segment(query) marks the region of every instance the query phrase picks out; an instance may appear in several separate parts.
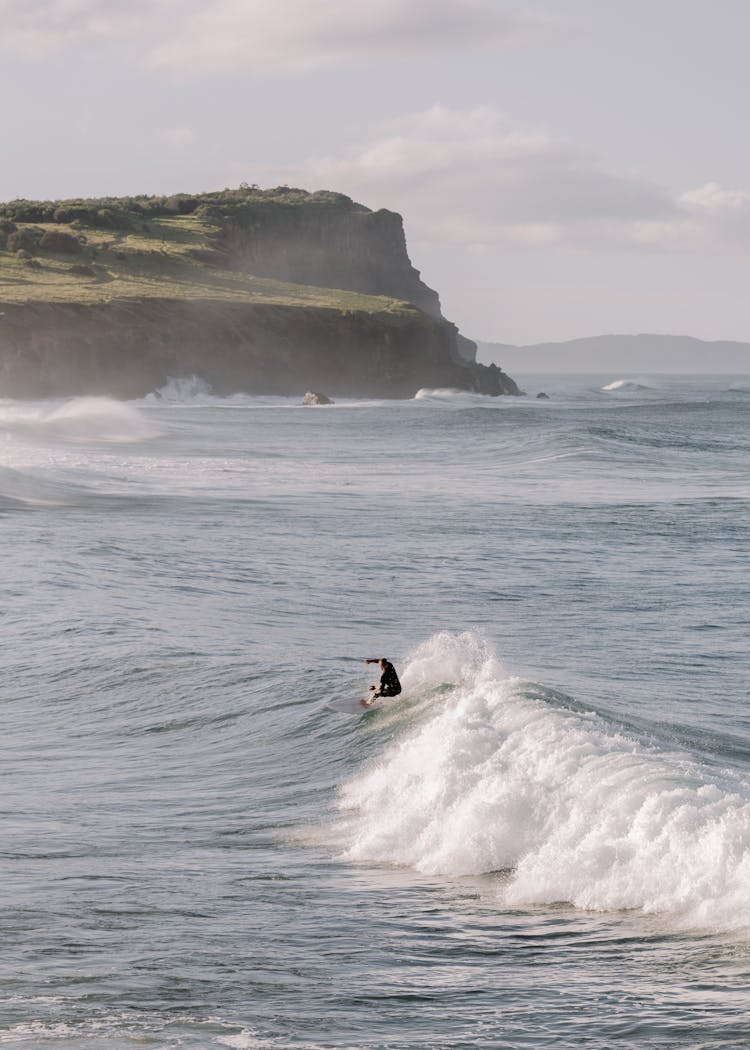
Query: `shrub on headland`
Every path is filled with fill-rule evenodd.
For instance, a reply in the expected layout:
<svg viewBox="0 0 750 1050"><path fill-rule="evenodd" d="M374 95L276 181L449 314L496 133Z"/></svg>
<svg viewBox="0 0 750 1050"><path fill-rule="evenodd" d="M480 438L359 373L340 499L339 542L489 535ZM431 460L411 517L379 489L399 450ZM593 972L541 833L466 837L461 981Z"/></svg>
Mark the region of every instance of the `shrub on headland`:
<svg viewBox="0 0 750 1050"><path fill-rule="evenodd" d="M0 217L19 223L48 222L53 221L55 206L53 202L37 202L20 199L9 204L0 206Z"/></svg>
<svg viewBox="0 0 750 1050"><path fill-rule="evenodd" d="M40 241L44 235L45 231L39 227L29 226L21 229L17 229L7 236L7 249L12 252L16 252L23 250L31 254L37 250Z"/></svg>
<svg viewBox="0 0 750 1050"><path fill-rule="evenodd" d="M0 204L0 223L39 223L74 224L78 226L119 230L130 230L141 227L147 219L192 214L205 221L220 224L241 215L249 205L254 209L265 204L293 206L312 204L330 209L354 207L351 200L342 194L326 191L311 193L303 189L285 186L265 190L243 182L240 187L194 195L182 193L165 196L112 197L55 201L34 201L19 199Z"/></svg>
<svg viewBox="0 0 750 1050"><path fill-rule="evenodd" d="M44 233L39 242L39 248L48 251L67 254L80 254L83 249L81 242L76 236L62 230L51 230Z"/></svg>
<svg viewBox="0 0 750 1050"><path fill-rule="evenodd" d="M0 230L0 246L5 247L8 251L17 253L23 251L32 255L40 251L46 251L64 254L81 254L83 246L79 238L70 233L63 230L47 230L34 226L15 227L14 223L8 223L12 228L11 232L6 233Z"/></svg>
<svg viewBox="0 0 750 1050"><path fill-rule="evenodd" d="M164 206L166 213L183 215L194 213L201 200L197 197L178 194L164 199Z"/></svg>

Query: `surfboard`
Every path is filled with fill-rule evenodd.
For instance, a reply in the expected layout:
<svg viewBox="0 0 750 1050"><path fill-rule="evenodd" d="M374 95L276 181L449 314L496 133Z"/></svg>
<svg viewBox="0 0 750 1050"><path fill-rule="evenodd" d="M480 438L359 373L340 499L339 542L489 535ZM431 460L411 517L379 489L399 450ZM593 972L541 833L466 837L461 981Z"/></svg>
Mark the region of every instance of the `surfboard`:
<svg viewBox="0 0 750 1050"><path fill-rule="evenodd" d="M339 712L356 715L361 715L370 711L376 710L386 705L387 701L382 698L377 698L372 700L368 697L361 698L347 698L335 699L328 702L328 707Z"/></svg>

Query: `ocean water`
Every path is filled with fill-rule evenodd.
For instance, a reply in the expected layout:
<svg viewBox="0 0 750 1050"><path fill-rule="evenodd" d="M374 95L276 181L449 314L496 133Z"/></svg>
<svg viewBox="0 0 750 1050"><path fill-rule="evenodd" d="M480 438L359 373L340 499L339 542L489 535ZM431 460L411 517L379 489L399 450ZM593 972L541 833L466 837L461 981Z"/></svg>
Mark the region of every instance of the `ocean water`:
<svg viewBox="0 0 750 1050"><path fill-rule="evenodd" d="M138 403L86 398L42 403L0 401L0 528L3 548L0 771L0 1046L61 1050L153 1048L628 1048L712 1050L750 1047L750 379L579 377L530 379L528 399L497 398L424 390L411 402L349 402L308 409L290 399L212 398L199 381L177 383ZM364 695L377 676L363 658L391 657L405 685L402 698L382 710L352 715L330 707Z"/></svg>

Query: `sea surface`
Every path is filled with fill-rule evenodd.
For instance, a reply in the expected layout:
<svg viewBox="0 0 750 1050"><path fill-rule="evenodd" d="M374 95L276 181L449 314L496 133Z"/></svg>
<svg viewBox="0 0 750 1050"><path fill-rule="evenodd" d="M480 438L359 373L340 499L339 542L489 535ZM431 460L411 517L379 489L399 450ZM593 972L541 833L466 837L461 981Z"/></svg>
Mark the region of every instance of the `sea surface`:
<svg viewBox="0 0 750 1050"><path fill-rule="evenodd" d="M329 407L302 407L296 399L216 398L197 380L175 382L138 403L85 398L40 403L0 401L0 534L2 538L2 654L0 658L0 1046L56 1050L359 1048L597 1048L736 1050L750 1046L750 383L749 377L529 377L527 398L497 398L424 390L411 402L345 401ZM335 709L366 694L378 673L364 658L392 659L405 686L401 699L370 713Z"/></svg>

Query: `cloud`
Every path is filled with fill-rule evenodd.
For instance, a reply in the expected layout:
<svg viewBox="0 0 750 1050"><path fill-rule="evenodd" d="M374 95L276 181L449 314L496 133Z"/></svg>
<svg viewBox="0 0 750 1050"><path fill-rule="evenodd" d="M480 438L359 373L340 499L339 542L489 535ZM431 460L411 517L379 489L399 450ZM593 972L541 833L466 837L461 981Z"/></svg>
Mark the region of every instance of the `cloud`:
<svg viewBox="0 0 750 1050"><path fill-rule="evenodd" d="M191 145L193 143L195 136L193 129L186 127L175 127L164 129L162 134L164 139L169 145L177 148Z"/></svg>
<svg viewBox="0 0 750 1050"><path fill-rule="evenodd" d="M98 40L129 40L137 44L151 66L189 73L218 73L236 70L259 70L272 73L316 68L370 58L380 59L493 48L520 33L543 23L543 18L523 10L519 4L497 0L341 0L269 0L130 0L126 6L118 0L0 0L0 50L35 59L77 43Z"/></svg>
<svg viewBox="0 0 750 1050"><path fill-rule="evenodd" d="M0 0L0 50L20 57L38 59L65 48L81 40L123 39L136 35L143 27L143 15L138 13L138 4L129 5L128 9L105 0Z"/></svg>
<svg viewBox="0 0 750 1050"><path fill-rule="evenodd" d="M476 244L509 240L522 244L544 244L565 239L584 241L630 237L638 223L679 222L686 214L666 190L647 182L606 173L583 151L543 132L517 130L495 109L485 106L463 111L436 106L426 112L410 115L378 130L372 139L337 154L312 157L287 174L286 180L334 187L373 204L393 207L408 214L410 227L422 239L445 239Z"/></svg>
<svg viewBox="0 0 750 1050"><path fill-rule="evenodd" d="M750 193L739 191L726 191L718 184L713 182L686 192L681 197L682 203L696 211L701 210L714 212L741 211L746 209L750 203Z"/></svg>
<svg viewBox="0 0 750 1050"><path fill-rule="evenodd" d="M245 68L273 70L284 69L302 70L372 57L381 59L401 56L411 58L419 54L491 47L503 42L531 19L497 0L365 0L355 4L348 0L243 0L216 0L196 7L174 27L174 32L152 51L152 62L160 66L206 72Z"/></svg>
<svg viewBox="0 0 750 1050"><path fill-rule="evenodd" d="M488 105L465 111L436 106L425 112L408 115L375 130L370 139L334 154L312 156L292 168L261 173L255 178L340 190L373 207L391 207L407 216L410 236L425 242L444 241L476 246L503 243L534 247L565 244L583 249L686 250L729 239L750 242L750 195L711 185L679 195L647 180L606 172L593 156L572 144L543 132L515 129L503 115Z"/></svg>
<svg viewBox="0 0 750 1050"><path fill-rule="evenodd" d="M727 242L750 247L750 193L745 191L727 190L714 181L681 194L680 204L690 213L693 224L712 236L714 241Z"/></svg>

